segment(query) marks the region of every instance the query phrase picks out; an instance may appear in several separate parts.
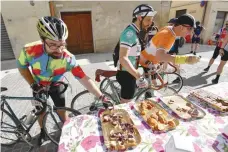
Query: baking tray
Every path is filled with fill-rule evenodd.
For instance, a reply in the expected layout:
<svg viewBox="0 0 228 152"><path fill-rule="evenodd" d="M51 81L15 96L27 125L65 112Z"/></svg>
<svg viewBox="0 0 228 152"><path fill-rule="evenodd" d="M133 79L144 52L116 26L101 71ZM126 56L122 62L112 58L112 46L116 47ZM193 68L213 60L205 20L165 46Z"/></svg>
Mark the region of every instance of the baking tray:
<svg viewBox="0 0 228 152"><path fill-rule="evenodd" d="M206 102L208 106L209 106L220 112L224 113L228 112L228 100L221 98L221 97L209 92L202 89L197 89L199 90L195 90L191 92L190 93L189 97L192 97L197 99L201 102ZM223 102L225 103L222 103Z"/></svg>
<svg viewBox="0 0 228 152"><path fill-rule="evenodd" d="M177 117L183 120L187 121L196 120L194 119L199 119L203 118L206 114L203 110L182 96L180 95L175 95L171 96L161 97L160 100L165 106L172 110ZM198 114L193 114L191 115L192 110L190 109L196 109L198 112Z"/></svg>
<svg viewBox="0 0 228 152"><path fill-rule="evenodd" d="M102 130L104 138L104 142L108 149L111 150L125 150L129 148L132 148L138 145L141 141L141 137L138 131L134 125L134 124L126 110L120 109L110 109L112 110L107 110L102 113L100 117L101 120ZM120 128L116 126L117 127L113 126L110 122L104 122L103 116L106 115L110 115L114 114L118 116L122 116L122 123L128 123L133 125L133 131L134 129L133 134L135 141L134 145L129 142L125 142L124 146L126 147L124 148L119 146L118 147L118 142L115 141L110 139L110 132L124 132ZM116 144L117 146L112 146L114 143L114 145Z"/></svg>
<svg viewBox="0 0 228 152"><path fill-rule="evenodd" d="M172 130L173 130L179 125L179 121L170 115L158 104L154 101L150 99L148 99L141 102L136 103L134 106L135 109L144 120L151 128L154 133L161 133L166 132ZM161 112L161 113L164 117L166 121L166 125L165 123L162 123L156 118L157 127L154 127L154 125L150 125L147 120L149 119L147 118L151 118L151 115L155 115L158 116L157 114L160 110ZM143 102L149 104L150 106L151 104L153 108L149 109L144 109L145 113L146 114L142 115L142 109L141 105ZM175 123L175 127L172 127L168 125L169 120L170 121L173 121ZM161 128L158 126L162 126ZM162 128L164 129L161 129Z"/></svg>

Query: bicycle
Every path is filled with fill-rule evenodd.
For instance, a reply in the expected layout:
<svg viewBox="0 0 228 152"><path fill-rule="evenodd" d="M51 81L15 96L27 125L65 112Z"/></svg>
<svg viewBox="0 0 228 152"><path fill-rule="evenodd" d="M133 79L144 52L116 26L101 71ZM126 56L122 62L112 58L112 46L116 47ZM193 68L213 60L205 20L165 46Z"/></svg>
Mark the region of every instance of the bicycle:
<svg viewBox="0 0 228 152"><path fill-rule="evenodd" d="M110 78L116 75L117 71L107 71L99 69L98 69L95 74L96 74L96 81L100 82L100 76L106 77L105 78L101 83L101 87L100 85L101 91L102 93L109 97L114 105L119 104L120 104L120 86L117 80L111 80ZM157 72L160 72L156 70L157 71L152 72L148 74L149 76L152 75L157 74L157 78L160 82L160 85L154 86L152 85L147 88L137 88L137 89L134 96L135 100L138 101L145 99L145 93L151 90L158 90L156 91L160 93L160 95L164 95L163 92L166 95L172 95L177 93L177 91L171 87L169 87L167 83L164 83L164 82L161 75ZM80 110L86 107L90 110L88 111L95 111L99 109L98 107L100 107L100 102L99 104L98 100L94 100L94 99L93 95L86 90L85 90L76 95L73 99L71 103L71 108L75 109L81 112ZM84 98L88 99L88 95L92 97L93 98L88 101L92 101L92 103L85 106L79 106L78 104L82 103L79 98L86 99ZM175 73L177 69L173 65L174 71L171 73ZM107 91L110 86L111 92L112 93L107 92ZM102 85L104 85L105 81L107 81L107 83L103 88ZM81 109L77 108L79 107L83 107ZM183 81L181 77L182 83L183 85ZM83 114L86 111L82 111ZM162 89L163 87L163 91Z"/></svg>
<svg viewBox="0 0 228 152"><path fill-rule="evenodd" d="M62 111L65 112L66 120L74 116L76 116L82 114L73 109L65 107L59 107L51 106L48 100L49 96L46 94L45 96L39 97L38 96L32 97L17 97L1 95L1 144L7 146L13 145L14 144L18 142L18 140L22 140L24 141L33 148L33 146L30 141L32 140L32 138L29 132L32 127L38 119L41 114L44 114L43 120L42 125L43 123L43 128L47 136L54 144L58 145L59 137L60 137L64 120L58 113ZM36 105L34 106L39 106L38 111L35 107L34 112L35 116L29 124L25 124L26 118L27 120L26 115L24 115L20 118L18 118L12 109L7 101L8 100L29 100L33 101L32 104ZM52 85L57 85L55 84L63 85L64 87L63 91L61 93L65 92L68 86L68 85L62 82L55 82L57 83L52 83L52 84L46 87L46 91L48 92L51 86ZM50 129L48 128L49 126L49 121L52 120L53 122L54 127ZM1 86L1 92L7 90L7 88L2 88ZM47 118L51 118L50 120ZM2 136L7 135L4 137Z"/></svg>
<svg viewBox="0 0 228 152"><path fill-rule="evenodd" d="M159 72L164 82L165 78L166 80L165 86L170 86L168 87L175 89L177 93L178 92L182 89L183 85L183 79L177 72L176 74L177 68L175 66L170 63L167 64L172 67L173 69L174 67L174 70L170 72L170 71L167 70L167 71L162 70L160 71ZM107 80L109 79L110 81L110 79L114 80L112 81L114 84L114 88L117 89L118 87L120 91L120 86L115 78L116 73L114 74L113 72L113 75L109 77L105 77L100 84L100 89L102 92L107 91L108 87L109 87L108 82L111 82ZM177 83L174 82L175 79L179 79L180 81ZM141 66L139 66L139 68L144 68ZM115 79L112 79L113 78Z"/></svg>

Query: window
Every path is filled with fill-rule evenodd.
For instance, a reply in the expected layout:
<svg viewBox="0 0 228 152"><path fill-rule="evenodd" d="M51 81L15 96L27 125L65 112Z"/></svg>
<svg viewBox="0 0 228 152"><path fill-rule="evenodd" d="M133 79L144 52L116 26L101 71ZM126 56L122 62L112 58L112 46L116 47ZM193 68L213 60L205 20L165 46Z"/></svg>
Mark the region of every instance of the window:
<svg viewBox="0 0 228 152"><path fill-rule="evenodd" d="M181 15L186 14L187 10L188 9L184 9L182 10L177 10L176 13L176 18L180 17Z"/></svg>

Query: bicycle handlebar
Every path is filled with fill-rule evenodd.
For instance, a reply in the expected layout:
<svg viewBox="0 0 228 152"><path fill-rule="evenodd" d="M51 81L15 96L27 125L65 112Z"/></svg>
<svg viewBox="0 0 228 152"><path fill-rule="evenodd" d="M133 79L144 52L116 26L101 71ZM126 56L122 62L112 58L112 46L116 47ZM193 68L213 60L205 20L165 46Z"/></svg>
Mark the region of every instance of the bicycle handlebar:
<svg viewBox="0 0 228 152"><path fill-rule="evenodd" d="M34 114L38 115L42 114L46 109L47 106L48 92L45 94L41 94L41 96L40 98L40 94L36 94L35 96L35 100L36 100L42 104L42 106L41 110L40 110ZM61 81L56 81L58 82L54 82L49 85L49 89L53 86L63 85L64 87L62 91L58 93L60 94L64 93L67 89L68 88L68 84ZM53 90L49 90L47 91L51 91Z"/></svg>
<svg viewBox="0 0 228 152"><path fill-rule="evenodd" d="M170 74L178 72L177 71L177 67L172 64L169 62L168 61L168 65L170 65L173 69L174 67L174 71L170 72L165 72L165 74Z"/></svg>

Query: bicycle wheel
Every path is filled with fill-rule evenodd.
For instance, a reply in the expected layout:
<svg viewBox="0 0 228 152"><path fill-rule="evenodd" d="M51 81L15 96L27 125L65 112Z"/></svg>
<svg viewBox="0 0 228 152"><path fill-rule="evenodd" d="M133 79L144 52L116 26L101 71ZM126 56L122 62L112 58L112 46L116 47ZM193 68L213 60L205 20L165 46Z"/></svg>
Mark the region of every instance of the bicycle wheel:
<svg viewBox="0 0 228 152"><path fill-rule="evenodd" d="M167 83L167 86L176 90L176 92L178 92L182 89L183 85L183 80L181 76L179 74L175 73L170 73L172 74L165 74L163 77L164 83Z"/></svg>
<svg viewBox="0 0 228 152"><path fill-rule="evenodd" d="M107 84L108 78L104 78L100 84L100 86L99 87L101 91L102 91Z"/></svg>
<svg viewBox="0 0 228 152"><path fill-rule="evenodd" d="M17 135L17 131L18 129L16 124L13 118L10 113L3 109L1 109L2 111L0 112L1 114L0 118L1 120L1 145L9 146L15 144L19 139Z"/></svg>
<svg viewBox="0 0 228 152"><path fill-rule="evenodd" d="M65 115L66 121L73 117L74 117L81 114L81 113L73 109L65 107L55 107L54 106L53 111L48 111L45 115L43 119L43 128L47 136L54 144L58 145L60 138L62 130L63 125L65 121L63 119L60 115L59 113L65 113Z"/></svg>
<svg viewBox="0 0 228 152"><path fill-rule="evenodd" d="M146 89L139 94L136 98L136 102L139 102L148 98L154 97L170 96L176 94L177 94L176 90L168 86L166 87L165 87L159 90L153 90L150 88ZM148 97L147 93L149 92L152 94L150 95L152 96Z"/></svg>
<svg viewBox="0 0 228 152"><path fill-rule="evenodd" d="M103 104L91 93L87 90L86 90L84 91L83 91L76 95L72 100L71 104L71 108L76 110L83 114L92 114L98 110L99 108L103 108ZM111 101L109 102L115 103L111 95L105 92L102 93Z"/></svg>
<svg viewBox="0 0 228 152"><path fill-rule="evenodd" d="M117 80L116 81L113 77L111 78L106 78L101 82L100 87L101 92L106 92L112 95L113 93L112 89L111 88L111 82L113 84L115 91L116 89L119 94L120 92L120 87L121 89L120 85Z"/></svg>

